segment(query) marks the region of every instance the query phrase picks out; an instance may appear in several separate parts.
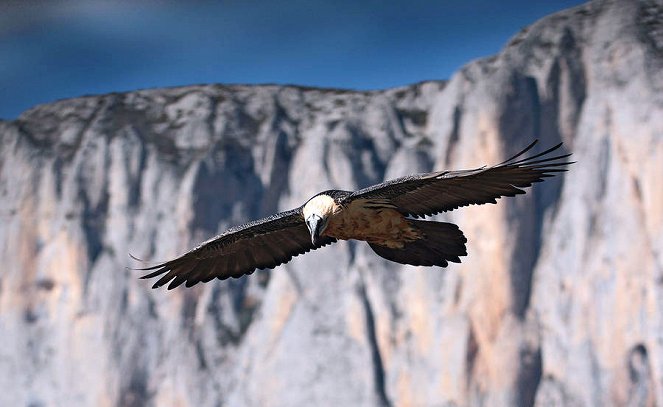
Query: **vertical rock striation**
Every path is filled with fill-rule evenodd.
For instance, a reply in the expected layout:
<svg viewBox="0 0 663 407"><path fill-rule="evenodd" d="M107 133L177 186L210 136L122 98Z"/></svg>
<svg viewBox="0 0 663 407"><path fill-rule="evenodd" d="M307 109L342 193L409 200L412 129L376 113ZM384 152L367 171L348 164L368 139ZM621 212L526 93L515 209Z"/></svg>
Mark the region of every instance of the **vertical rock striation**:
<svg viewBox="0 0 663 407"><path fill-rule="evenodd" d="M446 82L427 82L386 91L362 92L282 86L200 86L86 97L35 107L14 121L0 123L0 329L4 336L0 354L0 405L178 405L187 406L248 405L290 406L297 405L651 405L663 403L663 25L663 4L659 1L596 1L543 19L516 35L499 55L470 63ZM459 224L468 238L468 257L446 269L403 266L378 258L363 243L343 242L297 258L274 271L259 271L248 278L168 291L153 291L129 269L128 253L151 260L165 260L234 224L297 206L320 189L353 189L414 172L497 163L535 138L545 147L562 141L578 162L564 177L553 178L515 199L504 199L497 205L470 207L439 216Z"/></svg>

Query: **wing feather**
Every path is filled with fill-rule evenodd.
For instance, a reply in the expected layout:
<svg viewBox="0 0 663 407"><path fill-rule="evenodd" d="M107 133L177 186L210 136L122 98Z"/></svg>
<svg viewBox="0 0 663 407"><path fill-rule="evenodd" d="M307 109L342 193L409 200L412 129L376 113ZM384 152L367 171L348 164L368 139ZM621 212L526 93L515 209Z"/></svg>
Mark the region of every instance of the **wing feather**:
<svg viewBox="0 0 663 407"><path fill-rule="evenodd" d="M324 238L316 247L311 243L310 235L302 217L301 207L229 229L224 233L213 238L175 259L152 266L138 269L150 272L140 278L146 279L160 277L152 287L157 288L168 284L168 289L172 289L184 283L188 287L217 278L223 280L231 277L236 278L252 273L257 269L273 268L289 261L293 257L335 242L333 238Z"/></svg>
<svg viewBox="0 0 663 407"><path fill-rule="evenodd" d="M498 165L467 170L453 171L443 171L421 174L400 178L369 187L355 192L345 199L346 204L355 199L388 199L404 215L417 218L427 216L473 204L496 203L497 199L506 196L513 196L526 193L523 189L554 175L567 171L565 167L572 163L565 160L572 154L551 155L561 147L561 143L546 150L526 158L521 158L537 144L536 140L524 149Z"/></svg>

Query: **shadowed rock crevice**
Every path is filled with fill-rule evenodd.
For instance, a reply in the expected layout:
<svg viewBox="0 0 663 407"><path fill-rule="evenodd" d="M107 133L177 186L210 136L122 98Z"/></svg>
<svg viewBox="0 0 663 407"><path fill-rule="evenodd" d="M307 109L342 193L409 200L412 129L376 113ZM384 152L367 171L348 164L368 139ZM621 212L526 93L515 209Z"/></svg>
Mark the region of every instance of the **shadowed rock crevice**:
<svg viewBox="0 0 663 407"><path fill-rule="evenodd" d="M211 319L211 325L214 329L214 333L215 345L223 347L237 345L241 339L241 333L238 326L227 321L229 310L224 309L221 304L221 296L228 295L227 291L230 289L223 289L220 287L213 287L211 298L206 308L206 313ZM232 290L236 295L240 295L242 289L238 290Z"/></svg>
<svg viewBox="0 0 663 407"><path fill-rule="evenodd" d="M189 332L190 337L193 335L195 320L196 311L198 306L199 300L198 295L194 290L190 290L183 294L183 300L181 309L180 313L180 317L182 325L182 329Z"/></svg>
<svg viewBox="0 0 663 407"><path fill-rule="evenodd" d="M473 328L470 326L469 332L467 336L466 353L465 360L466 358L466 385L469 390L471 386L478 354L479 350L479 346L477 342L475 333Z"/></svg>
<svg viewBox="0 0 663 407"><path fill-rule="evenodd" d="M523 319L530 304L534 269L538 261L544 237L542 234L547 211L554 209L559 199L564 181L563 177L554 177L541 184L536 184L527 190L527 194L505 202L507 209L507 216L511 224L515 225L514 236L514 244L511 254L511 283L513 292L512 309L517 318ZM539 147L528 154L533 155L549 147L562 142L558 126L559 120L560 70L556 60L551 69L551 73L548 78L546 99L539 94L537 82L533 77L513 73L509 79L506 102L500 116L499 127L501 133L507 142L505 157L510 157L515 151L515 146L522 145L533 137L540 139ZM564 154L568 151L563 148L556 153Z"/></svg>
<svg viewBox="0 0 663 407"><path fill-rule="evenodd" d="M128 175L129 179L128 191L128 201L127 203L130 208L137 209L141 200L141 190L143 177L139 176L145 172L146 161L148 156L146 148L142 141L137 141L132 147L138 150L138 163L135 172L130 171ZM128 162L126 167L131 168Z"/></svg>
<svg viewBox="0 0 663 407"><path fill-rule="evenodd" d="M629 383L628 393L627 406L655 406L654 397L652 393L652 383L650 362L647 348L642 344L638 344L632 348L629 353L627 362Z"/></svg>
<svg viewBox="0 0 663 407"><path fill-rule="evenodd" d="M250 151L236 144L232 143L225 146L224 150L218 149L209 154L208 158L199 164L193 188L193 219L191 223L192 229L200 232L199 237L206 239L219 233L219 223L225 219L231 219L230 223L239 224L256 217L267 216L259 211L261 206L263 189L260 180L255 173L253 159Z"/></svg>
<svg viewBox="0 0 663 407"><path fill-rule="evenodd" d="M555 104L560 113L558 122L564 139L568 139L569 136L575 132L582 113L584 104L587 96L587 84L585 66L583 63L583 52L575 36L571 30L567 28L564 32L561 42L562 52L559 58L555 63L561 70L559 81L549 81L547 85L553 89L558 89L559 98L553 97L549 98L550 102Z"/></svg>
<svg viewBox="0 0 663 407"><path fill-rule="evenodd" d="M260 209L261 213L268 214L278 212L280 208L278 206L281 196L289 189L288 182L290 175L290 165L293 154L293 150L288 141L288 135L282 130L274 129L276 135L273 141L268 139L267 144L271 145L271 155L264 158L271 161L271 168L269 180L264 190Z"/></svg>
<svg viewBox="0 0 663 407"><path fill-rule="evenodd" d="M536 394L541 381L542 373L542 357L540 348L534 348L526 347L521 350L520 355L519 371L517 378L517 391L516 395L519 406L533 406L535 403Z"/></svg>
<svg viewBox="0 0 663 407"><path fill-rule="evenodd" d="M127 374L128 380L122 386L119 391L120 396L117 403L117 407L141 407L154 405L153 404L151 399L153 395L148 389L148 374L143 368L134 368Z"/></svg>
<svg viewBox="0 0 663 407"><path fill-rule="evenodd" d="M652 52L658 53L659 56L663 56L663 5L660 1L652 0L637 1L638 7L638 12L637 20L641 22L637 27L640 37L644 43L648 45Z"/></svg>
<svg viewBox="0 0 663 407"><path fill-rule="evenodd" d="M527 195L518 197L505 202L507 209L507 218L512 225L513 241L510 256L511 272L510 270L512 297L512 311L518 318L523 319L530 301L533 274L540 247L540 230L542 219L536 217L536 204L533 197L537 192L535 188L527 191ZM536 81L531 77L512 72L505 84L507 90L499 121L499 130L508 144L505 145L505 158L511 157L517 150L517 146L526 144L526 140L537 136L541 127L541 102ZM538 149L528 154L534 155L536 151L542 151Z"/></svg>
<svg viewBox="0 0 663 407"><path fill-rule="evenodd" d="M460 137L460 128L462 120L463 113L462 106L458 105L453 108L452 122L452 126L446 151L445 159L445 163L447 166L450 165L455 149Z"/></svg>
<svg viewBox="0 0 663 407"><path fill-rule="evenodd" d="M420 128L425 127L428 121L428 111L419 109L412 109L408 110L400 109L397 112L400 125L403 131L407 132L408 129L413 128Z"/></svg>
<svg viewBox="0 0 663 407"><path fill-rule="evenodd" d="M103 249L103 239L106 225L109 197L107 189L105 188L100 192L101 196L96 204L92 202L86 191L81 188L79 198L82 205L81 222L84 233L86 237L87 249L87 256L89 260L89 264L94 264Z"/></svg>
<svg viewBox="0 0 663 407"><path fill-rule="evenodd" d="M375 317L366 289L363 278L358 287L358 293L361 299L365 314L366 330L368 336L367 340L370 348L373 369L375 392L381 407L391 407L391 402L387 394L387 390L385 384L386 375L376 335Z"/></svg>

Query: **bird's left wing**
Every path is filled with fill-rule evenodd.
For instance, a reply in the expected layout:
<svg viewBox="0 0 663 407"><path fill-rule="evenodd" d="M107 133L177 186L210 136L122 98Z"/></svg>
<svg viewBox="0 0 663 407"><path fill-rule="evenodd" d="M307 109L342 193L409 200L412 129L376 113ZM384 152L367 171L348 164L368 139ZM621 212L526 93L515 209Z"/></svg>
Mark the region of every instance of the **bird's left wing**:
<svg viewBox="0 0 663 407"><path fill-rule="evenodd" d="M314 247L300 208L280 213L233 228L213 238L175 259L150 267L138 269L152 272L140 278L152 278L164 274L152 287L157 288L170 282L167 289L172 289L184 283L189 287L199 282L207 282L215 278L223 280L231 277L236 278L252 273L257 269L273 268L289 261L293 257L332 243L337 240L326 237Z"/></svg>
<svg viewBox="0 0 663 407"><path fill-rule="evenodd" d="M514 156L498 165L468 170L452 171L442 171L409 176L381 183L355 192L345 199L345 203L358 199L386 201L406 216L419 217L428 216L473 204L496 203L496 199L505 196L513 196L526 193L520 188L531 186L533 182L538 182L559 172L567 171L564 167L571 163L564 160L571 154L564 154L555 156L550 154L561 147L561 143L547 150L528 158L517 160L534 146L538 141L534 142Z"/></svg>

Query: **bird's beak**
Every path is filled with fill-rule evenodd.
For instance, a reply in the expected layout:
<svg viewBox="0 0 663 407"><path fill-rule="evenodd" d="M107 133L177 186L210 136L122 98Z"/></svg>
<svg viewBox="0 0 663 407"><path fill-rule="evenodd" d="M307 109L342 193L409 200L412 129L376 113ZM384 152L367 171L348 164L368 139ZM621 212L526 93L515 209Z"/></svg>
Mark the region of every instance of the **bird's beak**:
<svg viewBox="0 0 663 407"><path fill-rule="evenodd" d="M311 235L311 240L314 246L318 243L320 236L321 231L322 233L324 223L322 218L317 215L311 215L306 219L306 223Z"/></svg>

